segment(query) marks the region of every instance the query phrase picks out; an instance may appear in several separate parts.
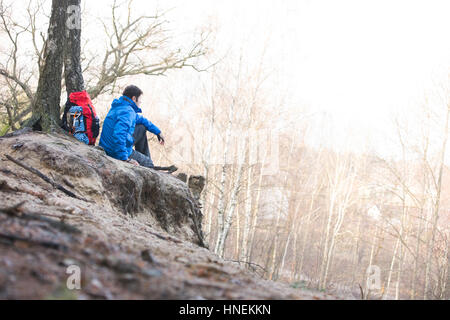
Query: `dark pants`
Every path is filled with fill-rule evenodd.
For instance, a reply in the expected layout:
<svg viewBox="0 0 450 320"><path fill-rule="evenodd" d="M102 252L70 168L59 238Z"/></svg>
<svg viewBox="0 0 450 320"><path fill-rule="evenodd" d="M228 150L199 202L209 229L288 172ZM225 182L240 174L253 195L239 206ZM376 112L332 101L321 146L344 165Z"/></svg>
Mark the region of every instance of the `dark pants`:
<svg viewBox="0 0 450 320"><path fill-rule="evenodd" d="M152 161L148 144L147 135L147 130L145 126L141 124L136 125L133 135L134 141L134 149L130 157L131 159L135 160L142 166L152 168L154 167L153 161Z"/></svg>

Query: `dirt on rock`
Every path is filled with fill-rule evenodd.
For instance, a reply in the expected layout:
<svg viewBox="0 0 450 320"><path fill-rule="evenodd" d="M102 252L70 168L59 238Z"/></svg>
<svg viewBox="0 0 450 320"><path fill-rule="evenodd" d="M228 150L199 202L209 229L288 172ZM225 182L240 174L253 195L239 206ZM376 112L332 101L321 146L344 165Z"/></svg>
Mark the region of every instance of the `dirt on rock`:
<svg viewBox="0 0 450 320"><path fill-rule="evenodd" d="M107 157L103 151L82 144L65 135L30 132L21 135L0 139L0 299L339 299L333 295L292 288L285 284L265 280L242 265L221 259L207 248L202 247L201 213L195 197L185 182L169 174L135 166ZM73 267L79 268L81 276L81 290L69 290L67 284ZM21 163L38 170L55 183L49 183L6 158L6 154ZM75 194L77 199L56 188L56 183Z"/></svg>

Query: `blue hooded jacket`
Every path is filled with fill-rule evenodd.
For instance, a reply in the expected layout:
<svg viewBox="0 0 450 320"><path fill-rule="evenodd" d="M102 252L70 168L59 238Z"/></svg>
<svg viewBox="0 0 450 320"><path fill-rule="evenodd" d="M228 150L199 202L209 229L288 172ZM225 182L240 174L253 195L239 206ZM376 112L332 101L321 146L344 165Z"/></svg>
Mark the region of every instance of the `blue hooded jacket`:
<svg viewBox="0 0 450 320"><path fill-rule="evenodd" d="M136 124L143 124L148 130L156 135L160 134L161 130L140 114L142 111L132 100L125 96L123 96L113 101L110 109L103 123L103 126L99 144L109 156L121 160L127 160L133 151L134 140L133 135Z"/></svg>

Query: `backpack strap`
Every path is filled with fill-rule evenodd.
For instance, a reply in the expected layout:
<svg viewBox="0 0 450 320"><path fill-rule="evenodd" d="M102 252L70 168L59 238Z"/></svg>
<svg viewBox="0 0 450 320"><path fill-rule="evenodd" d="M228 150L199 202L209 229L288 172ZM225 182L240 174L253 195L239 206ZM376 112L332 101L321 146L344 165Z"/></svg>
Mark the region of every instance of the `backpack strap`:
<svg viewBox="0 0 450 320"><path fill-rule="evenodd" d="M70 129L67 124L67 115L71 107L75 105L75 104L71 102L69 98L68 98L66 102L63 115L61 120L62 120L61 128L65 130L66 131L70 132Z"/></svg>
<svg viewBox="0 0 450 320"><path fill-rule="evenodd" d="M83 131L80 130L78 131L73 132L73 134L83 133L87 133L86 124L86 119L87 118L83 117L83 121L85 130ZM84 115L81 113L83 112L81 112L77 114L76 118L73 119L77 119L75 120L79 122L77 123L80 123L79 117Z"/></svg>

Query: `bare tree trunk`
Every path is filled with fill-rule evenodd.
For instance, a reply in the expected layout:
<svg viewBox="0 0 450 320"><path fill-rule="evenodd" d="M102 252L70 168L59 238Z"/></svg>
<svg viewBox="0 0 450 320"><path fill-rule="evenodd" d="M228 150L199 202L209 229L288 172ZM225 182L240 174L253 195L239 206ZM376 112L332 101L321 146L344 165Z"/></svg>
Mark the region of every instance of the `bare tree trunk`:
<svg viewBox="0 0 450 320"><path fill-rule="evenodd" d="M350 284L353 285L355 282L356 275L357 269L360 240L361 235L361 231L362 215L359 215L357 227L357 233L355 238L355 242L352 260L352 276Z"/></svg>
<svg viewBox="0 0 450 320"><path fill-rule="evenodd" d="M298 203L293 212L292 215L291 219L287 219L287 225L286 229L288 230L288 236L285 243L281 260L281 265L278 267L277 265L277 270L276 274L280 273L279 272L279 271L283 272L284 267L290 242L293 235L294 235L293 246L293 250L291 250L294 254L293 261L296 257L296 245L295 243L296 239L296 235L298 231L298 225L300 225L299 220L300 220L299 216L299 212L301 204L301 201L298 201Z"/></svg>
<svg viewBox="0 0 450 320"><path fill-rule="evenodd" d="M233 216L237 205L238 195L240 190L244 164L245 163L241 162L238 169L237 176L231 196L231 202L226 215L223 226L223 230L218 240L216 247L216 253L222 258L224 253L225 244L232 221Z"/></svg>
<svg viewBox="0 0 450 320"><path fill-rule="evenodd" d="M207 221L206 230L207 237L209 244L212 238L211 235L213 214L214 210L213 209L215 197L215 193L210 190L208 190L209 192L209 196L205 202L203 202L205 207L205 210L207 210L207 214L208 216L206 220ZM210 177L210 179L213 179L215 175L215 166L213 169L213 173L210 175L210 171L207 172ZM208 184L211 185L211 182ZM206 192L204 192L205 194L206 196Z"/></svg>
<svg viewBox="0 0 450 320"><path fill-rule="evenodd" d="M438 225L439 215L441 196L442 184L442 180L443 172L445 164L445 155L447 146L449 126L450 114L450 104L447 108L445 124L444 135L440 156L438 179L436 183L436 196L433 207L433 215L431 239L429 241L427 247L427 254L425 276L424 296L424 300L428 299L428 294L430 279L430 273L432 261L432 254L435 243L436 233Z"/></svg>
<svg viewBox="0 0 450 320"><path fill-rule="evenodd" d="M232 99L228 113L228 118L225 136L225 143L223 153L223 160L220 184L219 189L218 218L218 223L216 241L214 252L222 257L224 247L224 243L227 236L229 225L231 222L232 215L234 211L236 203L231 202L232 208L227 212L232 214L230 215L225 216L226 205L225 200L225 190L227 166L228 155L233 121L235 114L235 108L238 101L238 96L240 88L240 84L242 64L242 55L240 58L238 73L236 81L236 87L234 95L230 98Z"/></svg>
<svg viewBox="0 0 450 320"><path fill-rule="evenodd" d="M404 249L402 243L400 243L400 252L398 262L397 278L396 285L395 296L395 300L399 300L400 291L400 287L401 277L403 269L403 265Z"/></svg>
<svg viewBox="0 0 450 320"><path fill-rule="evenodd" d="M52 9L48 32L48 38L45 44L44 59L43 66L41 71L33 105L33 114L30 123L35 129L46 131L51 131L59 129L61 84L63 63L63 50L65 38L66 22L67 0L52 0Z"/></svg>
<svg viewBox="0 0 450 320"><path fill-rule="evenodd" d="M288 250L290 241L292 236L293 230L293 226L294 224L292 222L291 227L288 233L288 238L287 238L283 253L281 261L281 264L279 268L279 271L283 272L283 271Z"/></svg>
<svg viewBox="0 0 450 320"><path fill-rule="evenodd" d="M422 188L422 192L420 202L420 216L418 217L417 238L415 250L414 264L413 271L411 289L411 299L416 299L417 293L417 282L418 272L420 257L420 251L422 239L422 231L423 227L422 225L424 218L424 211L427 202L426 195L428 189L427 178L427 167L429 142L429 138L430 137L426 136L422 158L422 182L421 180Z"/></svg>
<svg viewBox="0 0 450 320"><path fill-rule="evenodd" d="M202 194L201 199L201 204L206 208L207 204L210 206L209 210L205 210L207 214L206 220L207 222L206 226L207 242L211 239L210 234L211 233L212 217L213 210L210 209L214 201L214 193L210 189L212 179L214 179L215 175L215 167L213 166L213 171L211 175L211 154L215 133L214 134L215 118L215 108L216 108L214 95L213 93L211 100L211 115L209 123L209 141L206 146L206 150L205 157L203 161L204 167L204 175L206 183L205 190ZM210 196L209 200L211 201L207 202L207 195L209 191ZM211 80L213 87L214 85L214 79ZM214 93L214 89L212 92Z"/></svg>
<svg viewBox="0 0 450 320"><path fill-rule="evenodd" d="M301 205L301 201L299 201L299 203L296 209L296 212L299 216L298 218L294 220L292 224L294 237L293 242L293 247L292 251L294 256L293 256L291 265L291 281L294 281L296 277L296 272L298 268L298 256L299 256L297 247L298 243L298 234L301 232L303 223L303 217L299 217L301 216L298 213Z"/></svg>
<svg viewBox="0 0 450 320"><path fill-rule="evenodd" d="M68 12L66 34L66 38L67 40L64 46L64 70L66 90L68 95L73 92L83 91L85 88L81 65L81 8L80 4L81 0L66 0L68 3Z"/></svg>
<svg viewBox="0 0 450 320"><path fill-rule="evenodd" d="M293 246L293 252L294 256L292 260L291 267L290 276L290 280L291 282L295 281L296 276L296 272L298 264L298 250L297 246L298 238L298 227L297 227L294 233Z"/></svg>
<svg viewBox="0 0 450 320"><path fill-rule="evenodd" d="M278 252L278 247L279 225L281 212L281 208L277 213L277 216L274 228L275 233L272 248L270 263L268 264L268 268L269 272L268 277L271 281L273 278L275 271L275 262Z"/></svg>
<svg viewBox="0 0 450 320"><path fill-rule="evenodd" d="M324 278L325 270L329 256L328 255L329 249L328 244L329 246L329 240L330 236L332 219L333 219L334 207L336 199L336 190L331 190L330 203L328 211L328 215L325 232L324 246L322 255L322 259L320 267L319 289L324 289ZM329 187L332 188L331 184Z"/></svg>
<svg viewBox="0 0 450 320"><path fill-rule="evenodd" d="M402 241L400 241L399 246L400 253L399 254L398 263L397 276L395 292L395 300L399 300L400 294L400 290L401 278L403 270L403 262L405 253L404 250L405 250L403 245ZM399 236L402 237L402 235Z"/></svg>
<svg viewBox="0 0 450 320"><path fill-rule="evenodd" d="M398 300L400 296L400 288L401 278L403 271L403 266L405 254L405 250L404 245L402 240L400 243L400 252L398 264L397 280L396 287L396 292L395 299ZM408 231L406 227L408 222L407 220L408 216L408 209L407 209L405 201L403 199L403 212L401 222L401 228L399 237L402 239L404 238L404 242L407 243L408 237ZM404 197L406 197L406 193L404 193Z"/></svg>
<svg viewBox="0 0 450 320"><path fill-rule="evenodd" d="M242 242L239 261L246 261L248 254L249 242L248 244L251 225L250 224L252 204L252 173L253 173L251 164L248 162L247 182L245 199L244 216L243 231Z"/></svg>
<svg viewBox="0 0 450 320"><path fill-rule="evenodd" d="M317 194L319 193L322 186L321 184L317 184L317 179L314 186L312 190L310 203L306 220L303 230L303 235L301 241L301 249L300 260L299 264L296 268L295 275L300 276L303 272L303 266L304 264L307 241L309 235L311 218L315 210L313 210L316 199ZM318 174L316 172L316 179Z"/></svg>
<svg viewBox="0 0 450 320"><path fill-rule="evenodd" d="M387 282L383 296L383 298L389 293L390 285L394 268L395 261L400 241L400 238L397 238L396 244L392 256Z"/></svg>
<svg viewBox="0 0 450 320"><path fill-rule="evenodd" d="M296 273L297 277L303 274L303 270L306 252L307 243L308 237L310 230L310 223L312 212L313 211L309 211L308 214L306 223L301 241L301 248L300 261L295 273Z"/></svg>
<svg viewBox="0 0 450 320"><path fill-rule="evenodd" d="M327 255L328 255L325 268L322 285L322 289L325 289L327 285L329 271L333 257L336 240L336 238L339 232L343 222L344 216L345 218L346 209L345 207L343 208L339 208L338 213L337 220L335 225L333 229L333 233L331 239L331 241Z"/></svg>
<svg viewBox="0 0 450 320"><path fill-rule="evenodd" d="M372 242L370 255L369 259L369 263L368 265L369 267L373 265L374 263L374 259L375 249L379 233L379 228L380 227L376 226L375 235ZM366 287L365 293L366 293L364 298L366 299L368 296L369 292L369 288Z"/></svg>
<svg viewBox="0 0 450 320"><path fill-rule="evenodd" d="M258 212L259 208L260 200L262 185L263 172L263 168L266 162L267 153L264 155L260 169L259 177L258 181L258 185L256 194L256 198L253 206L252 213L251 232L249 244L249 252L247 257L246 260L248 262L252 261L253 247L254 240L256 231L256 227L258 219Z"/></svg>
<svg viewBox="0 0 450 320"><path fill-rule="evenodd" d="M235 243L235 255L234 253L235 259L239 261L240 245L240 220L239 209L240 211L239 201L236 205L236 210L235 208L236 213L235 218L236 216L236 233L235 238L236 236Z"/></svg>
<svg viewBox="0 0 450 320"><path fill-rule="evenodd" d="M414 300L416 297L416 292L417 276L419 263L420 251L421 237L422 229L423 211L423 204L421 210L420 208L420 213L417 230L417 238L415 250L414 264L412 278L411 290L411 294L410 298Z"/></svg>
<svg viewBox="0 0 450 320"><path fill-rule="evenodd" d="M216 243L214 251L218 255L221 247L221 243L224 231L224 217L226 205L225 200L226 175L227 171L227 162L229 147L229 143L231 135L231 131L232 121L234 106L234 100L229 111L229 115L228 123L225 136L225 141L223 157L223 162L222 166L220 183L219 188L219 200L218 205L217 228Z"/></svg>
<svg viewBox="0 0 450 320"><path fill-rule="evenodd" d="M269 274L269 279L273 279L275 272L275 262L278 252L279 232L280 220L283 208L281 204L277 212L277 216L275 225L274 230L275 234L274 236L272 256L270 265ZM291 144L289 150L287 162L284 182L283 187L283 194L286 194L285 190L287 190L289 174L288 171L290 167L290 163L292 156L294 147L295 139L292 139Z"/></svg>
<svg viewBox="0 0 450 320"><path fill-rule="evenodd" d="M353 186L355 179L355 172L347 168L348 164L347 161L352 161L349 159L344 159L344 163L340 163L338 158L335 165L333 177L329 177L329 186L331 190L329 210L326 232L325 244L324 248L319 287L321 289L326 289L328 279L328 275L332 260L337 236L341 228L353 190ZM332 227L333 216L336 215L336 217ZM334 214L335 208L337 212Z"/></svg>
<svg viewBox="0 0 450 320"><path fill-rule="evenodd" d="M441 274L442 274L440 281L441 283L441 290L439 296L439 298L444 300L449 298L446 294L447 286L450 282L449 275L449 246L448 241L444 246L443 260L444 262Z"/></svg>

